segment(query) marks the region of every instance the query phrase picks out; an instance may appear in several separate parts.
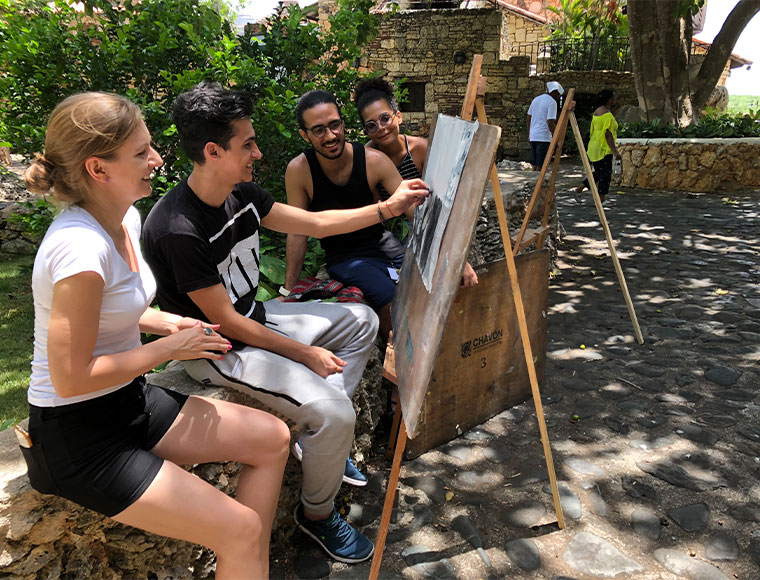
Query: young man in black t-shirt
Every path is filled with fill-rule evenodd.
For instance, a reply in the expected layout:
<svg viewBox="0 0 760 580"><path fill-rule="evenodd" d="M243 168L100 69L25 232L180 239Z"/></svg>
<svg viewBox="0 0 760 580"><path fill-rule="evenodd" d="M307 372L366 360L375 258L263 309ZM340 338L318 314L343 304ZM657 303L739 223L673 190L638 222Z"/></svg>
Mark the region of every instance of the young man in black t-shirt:
<svg viewBox="0 0 760 580"><path fill-rule="evenodd" d="M220 325L218 332L232 341L233 348L222 361L200 360L184 362L187 372L198 381L234 388L254 397L304 427L301 439L303 479L301 501L295 513L297 524L334 558L348 563L369 559L374 549L370 541L340 518L334 508L334 498L346 473L363 478L347 459L352 446L355 416L351 399L364 369L377 329L377 317L368 307L358 304L255 302L259 273L259 230L262 225L276 231L323 237L362 228L401 213L428 193L422 180L405 181L386 204L341 211L308 212L275 202L267 192L251 182L253 162L261 158L250 119L253 109L249 96L204 82L176 99L173 114L182 147L193 162L193 172L157 203L146 220L143 238L144 252L158 282L158 298L160 307Z"/></svg>

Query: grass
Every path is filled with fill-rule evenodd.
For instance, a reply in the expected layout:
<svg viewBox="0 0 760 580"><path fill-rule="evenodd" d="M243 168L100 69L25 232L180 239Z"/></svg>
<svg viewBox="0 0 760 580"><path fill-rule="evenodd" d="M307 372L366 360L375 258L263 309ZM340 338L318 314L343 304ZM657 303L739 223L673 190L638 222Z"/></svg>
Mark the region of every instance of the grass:
<svg viewBox="0 0 760 580"><path fill-rule="evenodd" d="M728 112L735 113L746 113L750 110L757 110L760 106L760 96L756 95L752 96L748 95L729 95Z"/></svg>
<svg viewBox="0 0 760 580"><path fill-rule="evenodd" d="M31 288L31 273L34 256L1 256L0 261L0 422L0 430L6 429L29 415L26 395L30 373L30 364L32 359L34 312Z"/></svg>

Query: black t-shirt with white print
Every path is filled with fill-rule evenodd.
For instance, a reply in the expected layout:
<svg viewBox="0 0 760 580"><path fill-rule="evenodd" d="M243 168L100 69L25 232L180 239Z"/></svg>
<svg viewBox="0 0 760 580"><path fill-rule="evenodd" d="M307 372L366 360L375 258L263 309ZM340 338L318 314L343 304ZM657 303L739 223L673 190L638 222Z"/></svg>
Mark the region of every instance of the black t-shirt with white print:
<svg viewBox="0 0 760 580"><path fill-rule="evenodd" d="M252 183L239 183L219 208L208 206L195 195L185 179L158 201L146 219L143 230L143 253L157 281L157 299L162 310L207 321L203 313L189 297L187 293L222 283L237 312L260 323L266 322L264 305L255 300L259 279L259 239L260 221L271 211L274 201L267 191ZM233 347L238 348L243 345L233 340Z"/></svg>

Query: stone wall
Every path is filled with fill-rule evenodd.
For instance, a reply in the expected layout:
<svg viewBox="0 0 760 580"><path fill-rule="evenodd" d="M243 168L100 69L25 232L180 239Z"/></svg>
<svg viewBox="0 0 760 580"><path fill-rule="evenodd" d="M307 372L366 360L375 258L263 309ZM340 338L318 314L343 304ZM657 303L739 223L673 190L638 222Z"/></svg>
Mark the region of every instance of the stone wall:
<svg viewBox="0 0 760 580"><path fill-rule="evenodd" d="M538 22L505 10L502 30L502 34L501 55L502 59L507 59L511 54L511 49L515 44L534 43L542 41L549 33L548 27Z"/></svg>
<svg viewBox="0 0 760 580"><path fill-rule="evenodd" d="M37 246L40 241L38 237L25 232L22 223L11 218L15 215L31 214L33 210L15 202L4 202L0 201L0 253L7 254L32 254L36 252Z"/></svg>
<svg viewBox="0 0 760 580"><path fill-rule="evenodd" d="M370 70L383 73L391 82L425 82L425 110L420 112L403 112L405 130L413 134L428 136L432 119L439 113L456 115L460 113L472 60L474 54L483 54L482 75L488 77L485 106L489 123L501 126L500 156L524 156L529 149L525 118L531 99L545 91L545 82L559 79L565 88L575 87L579 93L596 93L604 87L613 87L622 95L625 102L636 103L632 74L604 71L559 73L554 75L529 75L530 58L526 56L508 56L506 49L514 37L534 38L538 33L527 19L493 8L480 9L400 11L384 17L376 39L372 42L360 64ZM465 63L454 63L454 55L457 51L465 54Z"/></svg>
<svg viewBox="0 0 760 580"><path fill-rule="evenodd" d="M651 189L703 192L720 192L758 189L760 185L760 138L739 139L618 139L618 146L623 156L621 186Z"/></svg>
<svg viewBox="0 0 760 580"><path fill-rule="evenodd" d="M433 118L440 113L456 116L460 113L472 59L474 54L483 54L483 66L481 74L488 77L485 105L489 123L500 125L503 129L501 145L502 153L515 156L519 150L520 132L524 130L524 111L533 96L543 91L543 81L528 77L529 57L514 57L506 61L500 59L503 18L502 13L495 9L452 10L403 11L386 17L381 24L378 35L367 51L368 56L362 64L374 71L384 71L389 81L425 82L425 112L403 112L404 121L411 133L427 135ZM465 63L454 63L454 54L461 51L465 54Z"/></svg>
<svg viewBox="0 0 760 580"><path fill-rule="evenodd" d="M13 167L14 171L6 170L5 166L11 166L13 162L10 155L6 150L7 158L0 155L0 254L30 254L35 252L40 238L24 231L24 225L12 216L31 214L33 210L21 203L27 201L34 201L37 197L28 192L18 174L21 173L17 165ZM0 148L1 153L4 148Z"/></svg>
<svg viewBox="0 0 760 580"><path fill-rule="evenodd" d="M584 94L588 96L593 104L591 110L576 110L576 116L591 116L596 106L596 96L601 90L606 88L615 90L618 105L623 106L627 105L638 106L638 101L633 74L629 72L607 71L564 71L556 73L539 75L535 77L545 82L552 80L560 82L566 91L574 87L582 103Z"/></svg>

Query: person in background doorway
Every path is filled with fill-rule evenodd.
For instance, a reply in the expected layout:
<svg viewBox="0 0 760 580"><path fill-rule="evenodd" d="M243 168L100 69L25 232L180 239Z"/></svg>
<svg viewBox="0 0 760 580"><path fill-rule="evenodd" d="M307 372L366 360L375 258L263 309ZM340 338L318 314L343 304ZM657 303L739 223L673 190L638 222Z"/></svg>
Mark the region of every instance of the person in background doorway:
<svg viewBox="0 0 760 580"><path fill-rule="evenodd" d="M556 125L560 98L565 92L560 82L551 81L546 83L547 92L534 98L529 107L527 115L527 125L529 129L529 138L532 156L532 167L535 172L543 166Z"/></svg>
<svg viewBox="0 0 760 580"><path fill-rule="evenodd" d="M609 189L612 173L612 167L613 157L620 161L621 155L616 145L618 123L611 111L614 107L616 102L615 92L611 89L604 89L598 94L597 107L593 113L587 150L588 157L593 165L593 176L596 183L600 199L604 202ZM585 180L575 188L576 199L580 202L579 194L585 189L589 187L588 179Z"/></svg>

